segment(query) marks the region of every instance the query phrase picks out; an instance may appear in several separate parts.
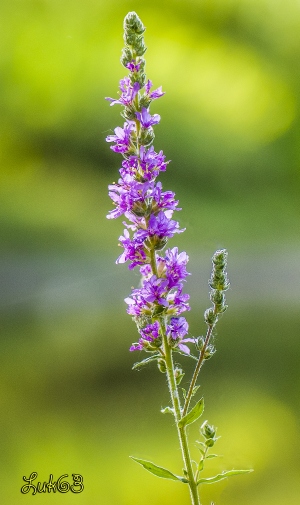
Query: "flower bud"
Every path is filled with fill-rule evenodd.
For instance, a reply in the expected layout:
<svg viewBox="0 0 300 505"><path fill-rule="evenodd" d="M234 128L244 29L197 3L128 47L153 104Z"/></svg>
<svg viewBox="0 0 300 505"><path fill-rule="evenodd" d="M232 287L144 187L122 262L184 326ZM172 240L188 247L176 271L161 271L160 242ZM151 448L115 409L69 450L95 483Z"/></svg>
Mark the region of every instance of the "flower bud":
<svg viewBox="0 0 300 505"><path fill-rule="evenodd" d="M124 25L123 23L124 31L133 31L139 35L140 35L145 32L145 28L142 22L136 12L133 11L128 13L124 19Z"/></svg>
<svg viewBox="0 0 300 505"><path fill-rule="evenodd" d="M221 268L225 268L227 264L227 258L228 254L225 248L221 250L217 250L214 254L212 258L212 263Z"/></svg>
<svg viewBox="0 0 300 505"><path fill-rule="evenodd" d="M149 146L153 141L155 137L155 135L153 130L150 126L150 128L142 128L141 134L139 138L139 141L140 145Z"/></svg>
<svg viewBox="0 0 300 505"><path fill-rule="evenodd" d="M209 345L206 349L204 353L204 359L207 360L209 359L215 354L216 350L214 346L213 345Z"/></svg>
<svg viewBox="0 0 300 505"><path fill-rule="evenodd" d="M164 359L162 358L157 360L157 364L160 371L160 372L165 373L166 373L166 364Z"/></svg>
<svg viewBox="0 0 300 505"><path fill-rule="evenodd" d="M216 430L214 426L208 424L208 423L207 419L201 426L200 430L205 439L214 439L216 434Z"/></svg>
<svg viewBox="0 0 300 505"><path fill-rule="evenodd" d="M174 371L175 378L177 386L178 385L179 385L181 381L185 374L182 369L176 367Z"/></svg>
<svg viewBox="0 0 300 505"><path fill-rule="evenodd" d="M140 38L137 38L133 47L134 47L135 51L137 56L143 56L145 53L147 49L147 48L144 43L143 37L138 37Z"/></svg>
<svg viewBox="0 0 300 505"><path fill-rule="evenodd" d="M210 279L209 282L210 287L213 289L225 291L229 288L229 281L228 281L226 273L224 274L222 271L214 270Z"/></svg>
<svg viewBox="0 0 300 505"><path fill-rule="evenodd" d="M121 63L125 68L127 64L131 62L133 58L133 54L130 48L127 46L122 49L121 62Z"/></svg>
<svg viewBox="0 0 300 505"><path fill-rule="evenodd" d="M217 314L215 313L213 308L208 308L204 313L204 319L207 325L212 326L217 322L218 318Z"/></svg>
<svg viewBox="0 0 300 505"><path fill-rule="evenodd" d="M124 118L124 119L132 121L136 119L135 111L133 107L131 106L126 106L128 107L124 107L123 113L122 111L121 114Z"/></svg>
<svg viewBox="0 0 300 505"><path fill-rule="evenodd" d="M201 337L198 337L195 341L196 348L201 352L202 349L204 345L205 339L202 335Z"/></svg>
<svg viewBox="0 0 300 505"><path fill-rule="evenodd" d="M222 291L214 289L213 288L210 294L210 298L212 302L213 303L217 305L223 305L225 301L225 296L223 292L222 294Z"/></svg>
<svg viewBox="0 0 300 505"><path fill-rule="evenodd" d="M147 108L147 110L152 100L146 95L145 95L141 97L140 101L140 105L141 109L143 108Z"/></svg>
<svg viewBox="0 0 300 505"><path fill-rule="evenodd" d="M130 78L132 85L136 82L137 82L140 84L140 88L141 88L145 85L146 79L146 74L143 72L140 72L136 73L132 73L130 76Z"/></svg>

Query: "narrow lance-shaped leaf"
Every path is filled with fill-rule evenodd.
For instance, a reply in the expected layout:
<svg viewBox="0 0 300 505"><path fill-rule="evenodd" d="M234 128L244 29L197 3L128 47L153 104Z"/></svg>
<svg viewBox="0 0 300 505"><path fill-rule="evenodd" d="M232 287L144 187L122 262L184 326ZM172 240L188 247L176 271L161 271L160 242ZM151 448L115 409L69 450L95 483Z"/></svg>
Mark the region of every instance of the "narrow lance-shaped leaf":
<svg viewBox="0 0 300 505"><path fill-rule="evenodd" d="M197 392L200 387L200 385L197 385L196 387L195 385L192 391L192 396L194 396Z"/></svg>
<svg viewBox="0 0 300 505"><path fill-rule="evenodd" d="M191 410L183 417L182 417L178 423L178 427L181 428L194 422L202 415L204 408L204 398L201 398Z"/></svg>
<svg viewBox="0 0 300 505"><path fill-rule="evenodd" d="M181 355L185 357L190 358L196 361L198 361L199 358L190 353L191 354L188 354L179 350L179 349L175 347L174 349L173 347L173 351L176 352Z"/></svg>
<svg viewBox="0 0 300 505"><path fill-rule="evenodd" d="M147 358L146 358L140 362L135 363L132 368L133 370L141 367L147 364L152 361L157 360L160 356L160 354L156 354L151 356Z"/></svg>
<svg viewBox="0 0 300 505"><path fill-rule="evenodd" d="M202 484L209 484L218 482L228 477L243 474L249 473L253 471L252 469L247 469L249 470L235 470L225 471L213 477L207 478L203 478L199 480L198 479L197 485Z"/></svg>
<svg viewBox="0 0 300 505"><path fill-rule="evenodd" d="M161 409L161 413L164 414L173 414L174 416L174 409L168 406L166 407Z"/></svg>
<svg viewBox="0 0 300 505"><path fill-rule="evenodd" d="M161 478L176 480L180 481L184 483L188 483L188 480L183 477L177 476L168 470L158 466L149 461L142 460L131 456L131 460L132 459L141 465L147 470L151 473Z"/></svg>

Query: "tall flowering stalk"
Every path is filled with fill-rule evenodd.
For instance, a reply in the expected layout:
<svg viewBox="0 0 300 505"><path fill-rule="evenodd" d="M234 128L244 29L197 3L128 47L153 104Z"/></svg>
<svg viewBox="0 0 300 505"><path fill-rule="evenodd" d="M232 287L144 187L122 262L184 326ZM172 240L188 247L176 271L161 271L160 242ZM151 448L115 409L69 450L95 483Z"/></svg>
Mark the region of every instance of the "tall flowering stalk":
<svg viewBox="0 0 300 505"><path fill-rule="evenodd" d="M227 260L227 250L219 250L212 256L213 268L210 282L210 298L213 306L205 311L204 318L207 328L206 337L188 338L188 323L182 314L189 309L189 295L183 292L184 283L188 274L186 267L189 258L186 252L179 252L177 247L166 248L169 238L184 231L173 217L174 212L180 210L173 191L163 191L162 184L156 180L160 173L166 170L168 164L162 151L156 152L153 147L154 133L153 127L161 121L158 114L150 115L151 102L165 95L161 87L153 90L152 81L146 79L144 55L146 51L143 34L145 27L135 12L129 12L124 21L124 46L120 63L130 72L120 82L120 91L118 99L106 98L112 106L116 104L123 106L121 114L125 121L122 127L115 128L114 133L106 138L114 152L122 154L123 159L118 182L109 186L109 195L115 207L107 216L110 220L125 215L125 231L118 239L123 250L116 263L129 263L129 269L139 268L141 275L141 283L125 301L128 307L127 312L134 318L139 334L139 340L130 347L130 351L145 350L149 356L135 364L133 368L141 367L152 361L156 361L160 371L166 374L172 405L161 410L174 416L184 465L183 476L179 476L146 460L132 458L150 472L160 477L176 480L189 485L191 505L200 505L198 490L200 484L217 482L232 475L249 472L251 470L230 470L209 478L200 478L206 459L216 456L208 452L217 440L216 429L205 420L200 427L201 440L197 441L200 457L198 462L192 461L188 444L187 427L200 418L204 409L203 397L196 401L191 408L191 401L199 389L196 383L202 364L213 355L215 350L211 342L219 316L226 310L225 293L229 286L226 270ZM196 360L196 367L187 390L178 387L184 375L183 369L174 366L173 359L174 351ZM196 357L190 350L191 343L195 348Z"/></svg>

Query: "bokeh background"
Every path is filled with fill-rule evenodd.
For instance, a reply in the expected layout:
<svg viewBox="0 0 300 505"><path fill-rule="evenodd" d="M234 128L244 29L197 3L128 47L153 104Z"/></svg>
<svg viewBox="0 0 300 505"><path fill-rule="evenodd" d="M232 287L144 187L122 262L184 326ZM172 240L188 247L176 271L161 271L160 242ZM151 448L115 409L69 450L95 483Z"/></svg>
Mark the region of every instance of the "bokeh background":
<svg viewBox="0 0 300 505"><path fill-rule="evenodd" d="M191 295L192 311L187 315L191 336L204 333L203 312L209 305L207 280L211 269L211 256L218 247L228 248L231 289L228 293L229 310L219 324L216 340L217 354L203 369L200 388L206 399L205 418L217 426L221 437L215 450L224 456L207 464L207 477L225 469L254 467L254 473L202 488L202 505L298 505L300 492L299 429L299 251L299 193L300 3L290 0L154 0L150 2L93 0L2 0L0 21L1 107L1 260L0 441L1 503L5 505L36 504L135 505L189 504L188 490L184 485L156 478L128 459L128 454L149 459L180 474L181 460L172 419L159 413L168 401L164 378L153 365L139 372L130 369L140 355L127 352L137 335L123 301L140 277L122 265L116 266L118 236L123 232L122 220L107 222L105 215L111 207L106 186L117 178L121 159L113 153L103 139L123 122L117 106L110 108L104 96L117 96L118 82L125 72L119 63L123 18L129 10L136 10L146 26L147 73L156 87L162 84L167 95L154 103L151 111L162 115L162 122L156 129L155 149L163 149L171 164L161 178L165 188L174 190L181 203L180 224L188 230L169 242L189 252L191 274L186 289ZM37 470L40 481L65 474L82 473L86 490L80 494L21 495L22 478ZM198 426L192 426L190 439L197 438ZM187 374L192 371L186 359Z"/></svg>

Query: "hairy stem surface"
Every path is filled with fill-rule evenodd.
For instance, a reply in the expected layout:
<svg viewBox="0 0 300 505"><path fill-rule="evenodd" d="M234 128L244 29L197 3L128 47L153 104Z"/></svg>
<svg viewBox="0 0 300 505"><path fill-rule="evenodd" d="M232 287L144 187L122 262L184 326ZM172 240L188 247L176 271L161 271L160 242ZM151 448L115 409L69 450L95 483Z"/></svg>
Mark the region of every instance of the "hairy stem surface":
<svg viewBox="0 0 300 505"><path fill-rule="evenodd" d="M185 427L179 428L178 424L182 416L179 396L174 371L174 367L172 355L172 349L170 348L166 334L165 322L161 321L161 326L166 366L166 370L169 389L172 402L179 440L187 477L189 481L190 495L191 495L192 505L201 505L198 493L198 490L193 471L191 459L188 444L186 429Z"/></svg>

